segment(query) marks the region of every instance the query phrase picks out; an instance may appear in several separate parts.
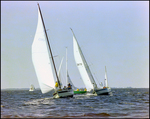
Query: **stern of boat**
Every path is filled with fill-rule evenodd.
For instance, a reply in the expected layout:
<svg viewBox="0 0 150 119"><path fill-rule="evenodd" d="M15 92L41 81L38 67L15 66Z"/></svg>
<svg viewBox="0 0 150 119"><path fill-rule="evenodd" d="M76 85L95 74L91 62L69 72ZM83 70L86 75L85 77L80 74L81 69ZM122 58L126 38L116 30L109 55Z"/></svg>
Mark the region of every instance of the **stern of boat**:
<svg viewBox="0 0 150 119"><path fill-rule="evenodd" d="M109 95L111 91L111 89L109 88L105 88L103 89L98 89L94 90L93 94L100 95Z"/></svg>
<svg viewBox="0 0 150 119"><path fill-rule="evenodd" d="M53 98L62 98L73 97L73 90L71 89L68 90L68 89L63 90L65 89L58 91L53 94Z"/></svg>

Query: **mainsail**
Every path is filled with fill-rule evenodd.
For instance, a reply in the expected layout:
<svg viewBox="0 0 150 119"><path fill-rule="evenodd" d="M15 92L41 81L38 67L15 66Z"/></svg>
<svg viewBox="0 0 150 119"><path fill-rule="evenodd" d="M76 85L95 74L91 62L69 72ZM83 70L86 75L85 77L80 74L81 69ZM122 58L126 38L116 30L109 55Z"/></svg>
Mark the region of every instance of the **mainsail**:
<svg viewBox="0 0 150 119"><path fill-rule="evenodd" d="M44 23L41 12L40 7L39 7L38 12L38 22L36 31L34 39L32 46L32 59L36 74L37 74L37 76L41 91L43 92L41 93L46 93L50 91L55 88L55 81L53 73L53 69L52 65L54 66L54 70L55 68L54 63L49 43L48 44L48 39L45 28ZM39 3L38 5L39 6Z"/></svg>
<svg viewBox="0 0 150 119"><path fill-rule="evenodd" d="M76 63L76 64L81 75L83 81L86 87L87 91L90 91L92 89L97 88L97 85L94 79L87 63L82 52L80 47L74 34L72 29L71 28L73 35L73 40L74 52L74 56Z"/></svg>

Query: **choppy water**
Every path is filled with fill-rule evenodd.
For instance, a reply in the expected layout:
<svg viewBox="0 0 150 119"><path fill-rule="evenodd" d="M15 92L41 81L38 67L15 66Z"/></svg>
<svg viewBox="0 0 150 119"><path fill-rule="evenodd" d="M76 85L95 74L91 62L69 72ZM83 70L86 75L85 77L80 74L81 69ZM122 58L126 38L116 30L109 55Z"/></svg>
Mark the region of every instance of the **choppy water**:
<svg viewBox="0 0 150 119"><path fill-rule="evenodd" d="M76 95L75 94L73 98L53 99L52 97L52 93L42 94L40 90L37 90L33 92L29 92L28 90L1 90L1 118L33 118L67 118L72 117L79 118L149 118L149 88L132 88L126 89L122 88L120 89L112 89L112 95L108 96L106 95L102 96L86 95Z"/></svg>

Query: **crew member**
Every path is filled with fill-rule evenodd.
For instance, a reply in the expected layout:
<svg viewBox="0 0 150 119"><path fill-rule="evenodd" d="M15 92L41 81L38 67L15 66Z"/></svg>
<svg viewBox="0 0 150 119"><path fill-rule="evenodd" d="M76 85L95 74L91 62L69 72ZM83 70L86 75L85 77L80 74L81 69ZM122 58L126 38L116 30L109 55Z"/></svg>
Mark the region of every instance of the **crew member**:
<svg viewBox="0 0 150 119"><path fill-rule="evenodd" d="M71 89L71 84L69 82L68 87L68 89Z"/></svg>
<svg viewBox="0 0 150 119"><path fill-rule="evenodd" d="M66 89L66 87L65 85L63 89Z"/></svg>
<svg viewBox="0 0 150 119"><path fill-rule="evenodd" d="M55 84L56 90L58 87L58 85L57 80Z"/></svg>

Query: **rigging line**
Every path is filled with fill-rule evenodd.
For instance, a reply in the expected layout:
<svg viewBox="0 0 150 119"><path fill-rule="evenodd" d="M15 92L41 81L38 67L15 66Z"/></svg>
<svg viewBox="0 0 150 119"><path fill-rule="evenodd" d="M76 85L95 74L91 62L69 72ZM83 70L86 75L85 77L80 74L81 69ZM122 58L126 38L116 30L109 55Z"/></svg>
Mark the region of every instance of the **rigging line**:
<svg viewBox="0 0 150 119"><path fill-rule="evenodd" d="M96 73L93 73L95 77L95 78L99 84L101 86L95 74Z"/></svg>
<svg viewBox="0 0 150 119"><path fill-rule="evenodd" d="M89 62L89 65L88 65L90 69L92 74L94 74L94 76L95 77L99 84L99 81L98 81L95 73L97 72L94 70L95 68L93 68L94 66L93 63L91 62L91 58L87 56L85 53L86 56L87 56L87 58L88 59L87 62ZM84 48L83 48L84 49ZM86 50L85 51L86 51ZM93 66L93 67L92 66ZM95 73L94 72L95 72Z"/></svg>
<svg viewBox="0 0 150 119"><path fill-rule="evenodd" d="M65 75L64 71L65 67L63 62L65 61L63 60L61 70L60 69L61 76L61 80L64 86L65 86L65 82L66 76L63 75ZM59 59L56 60L58 60L62 59L60 57L59 55ZM65 55L63 55L63 59L64 58ZM60 62L61 61L59 61L59 62ZM64 77L65 77L65 78L64 79Z"/></svg>
<svg viewBox="0 0 150 119"><path fill-rule="evenodd" d="M55 47L56 45L54 44L58 44L54 41L56 40L52 40L50 37L50 40L52 45L52 49L54 49L53 52L53 54L62 54L57 50L59 49ZM65 80L64 76L65 78L64 73L64 64L63 62L62 67L60 72L61 74L61 78L60 76L63 86L65 84L64 80ZM56 66L57 70L58 68L60 63L62 58L61 59L60 55L56 55L59 57L55 58ZM63 54L63 56L64 56L64 55Z"/></svg>
<svg viewBox="0 0 150 119"><path fill-rule="evenodd" d="M63 64L63 59L65 58L64 57L61 59L61 63L60 63L61 65L59 66L60 67L60 78L62 83L62 86L65 86L63 85L65 83L63 82L63 78L62 78L63 77L62 75L63 73L62 73L62 67L63 65L62 64ZM60 66L61 66L61 67Z"/></svg>
<svg viewBox="0 0 150 119"><path fill-rule="evenodd" d="M94 67L96 66L91 62L91 57L88 57L87 55L88 61L91 65L89 65L89 66L91 70L92 73L93 71L92 75L93 73L95 78L99 84L100 86L100 84L96 75L96 72Z"/></svg>
<svg viewBox="0 0 150 119"><path fill-rule="evenodd" d="M95 77L95 78L101 87L101 84L100 84L98 79L96 75L96 71L94 69L96 68L93 68L93 69L95 73L93 73Z"/></svg>
<svg viewBox="0 0 150 119"><path fill-rule="evenodd" d="M51 39L51 38L48 37L49 38L49 42L51 42L52 45L51 45L51 48L53 50L53 57L56 57L55 59L56 65L58 70L58 65L61 60L58 54L57 48L55 46L56 43L54 43L54 40ZM49 34L49 32L47 32ZM56 57L57 56L57 57Z"/></svg>
<svg viewBox="0 0 150 119"><path fill-rule="evenodd" d="M64 64L63 66L64 63L62 63L62 67L60 73L61 71L61 76L62 80L61 80L64 86L65 86L65 82L63 81L65 80L64 76L65 78L64 73L65 75L64 70ZM62 61L64 62L64 60Z"/></svg>

